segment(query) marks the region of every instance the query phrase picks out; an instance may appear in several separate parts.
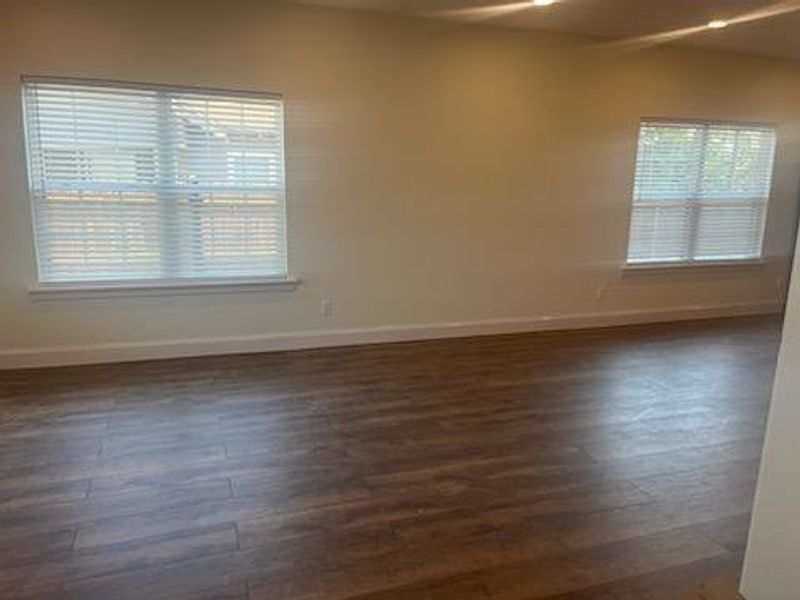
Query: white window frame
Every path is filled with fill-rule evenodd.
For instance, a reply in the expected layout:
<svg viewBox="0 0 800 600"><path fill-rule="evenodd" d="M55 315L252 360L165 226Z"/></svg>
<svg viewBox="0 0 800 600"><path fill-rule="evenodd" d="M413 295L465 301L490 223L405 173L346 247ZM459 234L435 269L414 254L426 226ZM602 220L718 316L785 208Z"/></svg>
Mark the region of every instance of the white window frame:
<svg viewBox="0 0 800 600"><path fill-rule="evenodd" d="M766 122L722 120L709 119L662 117L644 117L638 124L636 150L633 168L634 178L632 182L626 254L623 269L627 271L638 271L679 269L713 267L759 266L766 263L764 252L765 235L772 194L772 187L777 149L777 124ZM692 257L682 260L630 260L630 242L633 231L633 216L637 201L633 190L638 166L640 141L642 130L645 125L659 125L657 124L697 126L707 128L712 126L738 128L769 128L775 132L775 142L772 148L772 155L770 163L770 189L764 201L764 211L758 246L758 256L705 259ZM699 212L695 209L692 213L692 234L695 239ZM760 202L760 198L751 202Z"/></svg>
<svg viewBox="0 0 800 600"><path fill-rule="evenodd" d="M20 79L19 91L22 102L23 129L28 180L28 193L34 251L36 279L29 286L29 292L36 299L82 298L162 295L222 292L253 292L267 290L294 290L301 283L301 279L291 274L289 250L288 187L286 180L286 157L285 140L286 124L285 111L282 124L283 132L283 144L281 149L284 177L283 201L282 206L284 229L283 239L285 267L283 275L277 276L185 278L169 278L73 281L58 282L44 281L40 275L40 256L36 220L36 202L33 191L34 187L30 165L31 149L25 113L24 86L28 83L57 83L170 92L186 92L229 97L266 98L283 101L281 94L243 90L113 80L51 76L23 75Z"/></svg>

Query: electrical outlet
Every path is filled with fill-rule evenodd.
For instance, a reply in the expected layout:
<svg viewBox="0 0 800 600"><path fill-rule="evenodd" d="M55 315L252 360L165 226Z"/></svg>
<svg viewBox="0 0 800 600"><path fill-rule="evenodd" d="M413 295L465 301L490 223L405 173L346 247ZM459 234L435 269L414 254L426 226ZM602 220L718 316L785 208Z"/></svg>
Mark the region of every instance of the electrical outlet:
<svg viewBox="0 0 800 600"><path fill-rule="evenodd" d="M596 288L595 298L597 302L601 302L605 298L607 290L607 284L603 283Z"/></svg>
<svg viewBox="0 0 800 600"><path fill-rule="evenodd" d="M333 314L333 299L329 296L326 295L321 297L321 315L326 318L331 318Z"/></svg>

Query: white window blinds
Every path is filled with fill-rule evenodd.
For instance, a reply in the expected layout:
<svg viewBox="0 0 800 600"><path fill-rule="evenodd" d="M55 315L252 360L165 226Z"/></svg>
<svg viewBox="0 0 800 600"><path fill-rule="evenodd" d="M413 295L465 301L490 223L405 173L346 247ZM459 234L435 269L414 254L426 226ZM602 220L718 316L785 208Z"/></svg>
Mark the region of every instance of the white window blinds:
<svg viewBox="0 0 800 600"><path fill-rule="evenodd" d="M283 105L279 96L70 80L24 79L23 88L30 183L33 205L40 281L47 282L133 281L268 277L277 279L286 275L283 133Z"/></svg>
<svg viewBox="0 0 800 600"><path fill-rule="evenodd" d="M749 259L761 257L764 224L770 188L776 133L771 127L731 124L644 121L640 127L628 255L628 263L715 261Z"/></svg>

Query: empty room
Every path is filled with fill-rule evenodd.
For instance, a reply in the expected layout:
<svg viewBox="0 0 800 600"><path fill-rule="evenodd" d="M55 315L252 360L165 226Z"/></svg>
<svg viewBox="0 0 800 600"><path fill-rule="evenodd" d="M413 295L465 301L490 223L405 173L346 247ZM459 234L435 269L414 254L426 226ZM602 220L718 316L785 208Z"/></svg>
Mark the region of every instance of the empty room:
<svg viewBox="0 0 800 600"><path fill-rule="evenodd" d="M0 599L53 600L795 600L800 599L800 404L800 270L792 278L800 199L800 0L0 0Z"/></svg>

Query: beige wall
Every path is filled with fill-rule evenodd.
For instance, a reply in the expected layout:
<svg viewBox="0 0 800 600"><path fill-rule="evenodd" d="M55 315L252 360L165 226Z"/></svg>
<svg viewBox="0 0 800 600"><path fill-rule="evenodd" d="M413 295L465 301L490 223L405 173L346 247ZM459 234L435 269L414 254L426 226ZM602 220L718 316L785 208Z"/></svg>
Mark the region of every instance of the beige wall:
<svg viewBox="0 0 800 600"><path fill-rule="evenodd" d="M762 461L742 582L742 591L747 600L797 600L800 588L800 570L798 564L800 553L800 519L796 516L800 504L800 405L800 372L797 367L800 362L800 248L798 247L787 308Z"/></svg>
<svg viewBox="0 0 800 600"><path fill-rule="evenodd" d="M0 359L45 348L106 343L135 344L192 338L224 338L288 332L631 311L644 313L677 307L740 304L762 307L780 301L793 236L800 156L800 69L798 64L691 50L656 50L628 53L600 51L593 39L313 8L243 1L119 0L0 0ZM35 278L19 96L19 74L49 74L282 92L287 104L287 157L290 269L305 282L297 291L105 299L33 300L27 291ZM779 124L779 148L766 240L769 264L763 268L698 270L623 277L637 125L643 115L769 121ZM335 301L333 319L320 316L320 298L327 294Z"/></svg>

